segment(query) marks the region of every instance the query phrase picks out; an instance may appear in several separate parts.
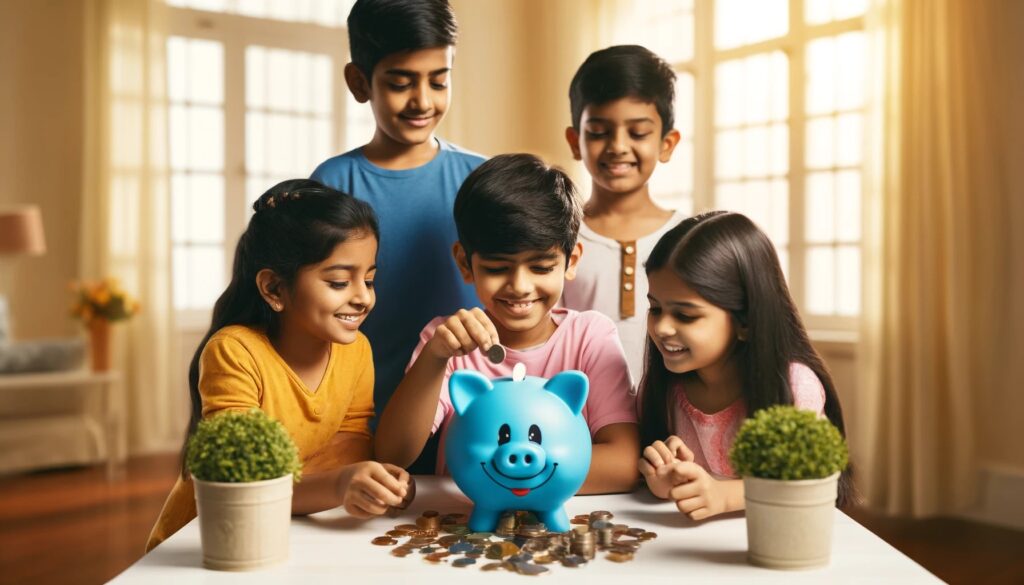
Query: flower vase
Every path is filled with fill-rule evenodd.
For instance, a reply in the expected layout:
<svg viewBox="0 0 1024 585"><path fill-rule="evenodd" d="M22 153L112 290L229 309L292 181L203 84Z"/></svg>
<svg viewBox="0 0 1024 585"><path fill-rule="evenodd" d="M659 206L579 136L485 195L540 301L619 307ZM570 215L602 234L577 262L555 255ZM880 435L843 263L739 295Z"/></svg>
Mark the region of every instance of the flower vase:
<svg viewBox="0 0 1024 585"><path fill-rule="evenodd" d="M104 372L110 370L110 322L105 319L99 318L95 318L88 324L90 340L90 350L92 370L96 372Z"/></svg>

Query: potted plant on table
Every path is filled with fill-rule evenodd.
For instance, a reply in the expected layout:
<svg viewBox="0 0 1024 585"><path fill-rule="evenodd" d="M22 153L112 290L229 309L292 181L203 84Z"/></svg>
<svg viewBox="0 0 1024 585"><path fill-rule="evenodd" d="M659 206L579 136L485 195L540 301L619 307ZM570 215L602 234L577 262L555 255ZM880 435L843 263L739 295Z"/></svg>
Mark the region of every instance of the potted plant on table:
<svg viewBox="0 0 1024 585"><path fill-rule="evenodd" d="M285 427L260 410L254 408L247 411L229 411L200 422L186 447L186 465L193 478L200 527L204 567L222 570L250 570L282 562L288 557L292 493L293 484L300 476L301 465L295 444Z"/></svg>
<svg viewBox="0 0 1024 585"><path fill-rule="evenodd" d="M812 412L789 406L775 406L759 411L743 423L736 436L729 455L734 469L743 478L748 539L748 558L754 564L767 567L788 569L807 568L828 564L830 555L834 510L838 493L838 477L848 464L847 445L839 430L830 422Z"/></svg>

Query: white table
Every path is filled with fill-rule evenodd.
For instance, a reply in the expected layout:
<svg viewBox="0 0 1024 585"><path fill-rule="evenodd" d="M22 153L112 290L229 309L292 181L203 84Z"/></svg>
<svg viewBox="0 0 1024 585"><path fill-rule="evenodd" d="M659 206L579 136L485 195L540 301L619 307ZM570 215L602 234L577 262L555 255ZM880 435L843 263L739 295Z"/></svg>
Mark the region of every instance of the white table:
<svg viewBox="0 0 1024 585"><path fill-rule="evenodd" d="M578 496L566 503L569 517L601 509L615 513L615 522L642 527L657 533L659 538L644 543L632 562L620 564L603 559L603 554L576 570L552 564L541 578L558 580L583 579L589 584L644 585L651 583L747 583L751 582L798 583L941 583L936 577L841 512L836 511L831 565L807 571L778 571L754 567L746 562L746 526L742 513L694 524L669 504L639 490L632 494L605 496ZM258 571L238 573L212 571L201 568L201 548L197 520L189 524L112 581L116 583L302 583L384 583L395 585L415 582L431 584L498 582L529 584L531 577L499 571L482 572L479 568L487 559L465 568L454 568L448 563L430 564L414 553L402 559L390 555L391 546L374 546L370 541L400 523L413 522L425 510L468 512L471 505L449 478L417 476L417 498L400 518L382 517L363 522L346 516L343 511L333 510L292 521L290 559L284 564Z"/></svg>

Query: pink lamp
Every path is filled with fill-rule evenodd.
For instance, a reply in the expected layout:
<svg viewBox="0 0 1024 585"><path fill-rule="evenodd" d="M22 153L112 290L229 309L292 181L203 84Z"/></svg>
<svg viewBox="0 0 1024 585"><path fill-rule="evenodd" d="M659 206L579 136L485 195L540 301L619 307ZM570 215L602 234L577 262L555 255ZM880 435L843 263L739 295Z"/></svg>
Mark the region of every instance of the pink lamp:
<svg viewBox="0 0 1024 585"><path fill-rule="evenodd" d="M46 250L42 219L39 207L33 205L8 209L0 209L0 255L29 255L36 256L44 254ZM9 337L10 325L6 298L0 293L0 343L7 341Z"/></svg>

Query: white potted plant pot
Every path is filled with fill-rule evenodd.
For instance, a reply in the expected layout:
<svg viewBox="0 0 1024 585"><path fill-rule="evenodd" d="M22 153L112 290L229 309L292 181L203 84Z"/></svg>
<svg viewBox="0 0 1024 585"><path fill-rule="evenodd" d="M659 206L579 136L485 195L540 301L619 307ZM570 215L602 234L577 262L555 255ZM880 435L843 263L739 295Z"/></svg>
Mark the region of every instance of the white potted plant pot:
<svg viewBox="0 0 1024 585"><path fill-rule="evenodd" d="M803 569L827 565L830 557L839 472L822 479L796 480L779 480L743 477L748 545L748 559L752 564L777 569Z"/></svg>
<svg viewBox="0 0 1024 585"><path fill-rule="evenodd" d="M211 569L238 571L258 569L283 562L288 558L293 484L292 473L276 479L243 483L212 482L193 479L200 527L204 566Z"/></svg>

